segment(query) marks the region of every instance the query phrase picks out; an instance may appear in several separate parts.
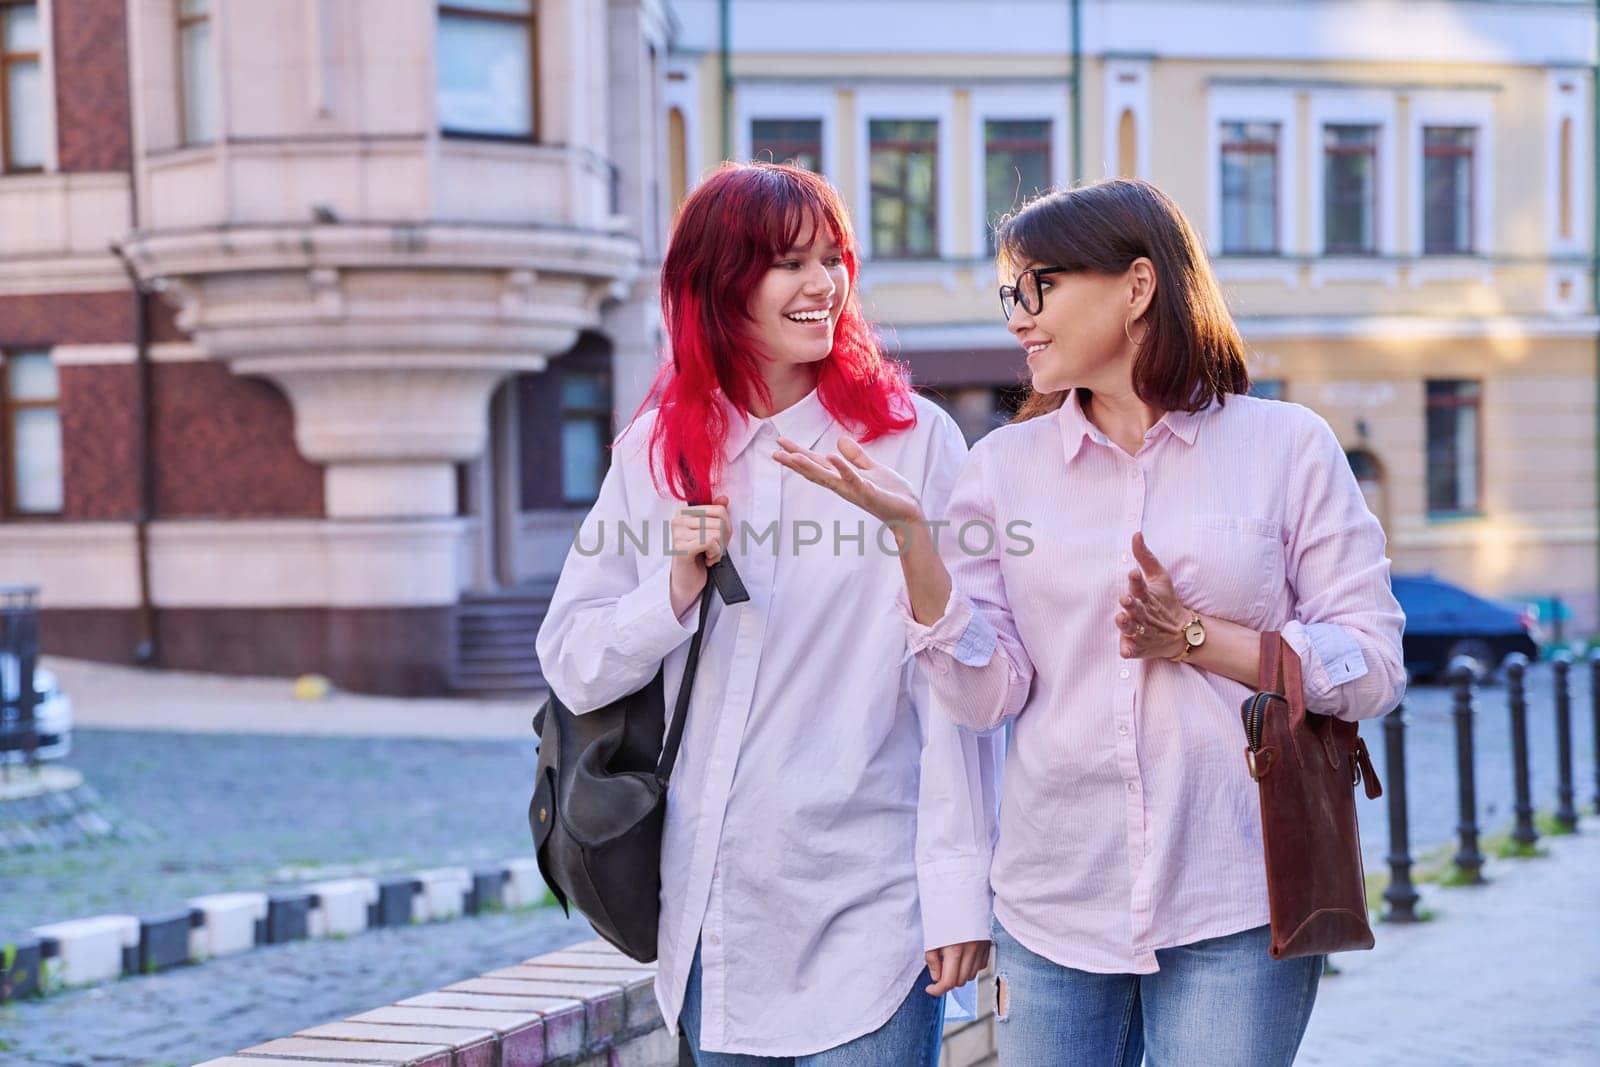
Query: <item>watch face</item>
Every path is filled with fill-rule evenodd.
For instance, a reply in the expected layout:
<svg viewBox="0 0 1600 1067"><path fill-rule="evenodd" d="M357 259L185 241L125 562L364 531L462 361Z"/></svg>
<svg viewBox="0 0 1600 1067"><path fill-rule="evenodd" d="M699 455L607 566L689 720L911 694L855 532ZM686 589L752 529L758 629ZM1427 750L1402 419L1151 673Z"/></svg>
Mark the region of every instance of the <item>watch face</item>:
<svg viewBox="0 0 1600 1067"><path fill-rule="evenodd" d="M1198 622L1192 622L1184 627L1183 632L1186 642L1192 647L1198 647L1204 642L1205 634L1202 625Z"/></svg>

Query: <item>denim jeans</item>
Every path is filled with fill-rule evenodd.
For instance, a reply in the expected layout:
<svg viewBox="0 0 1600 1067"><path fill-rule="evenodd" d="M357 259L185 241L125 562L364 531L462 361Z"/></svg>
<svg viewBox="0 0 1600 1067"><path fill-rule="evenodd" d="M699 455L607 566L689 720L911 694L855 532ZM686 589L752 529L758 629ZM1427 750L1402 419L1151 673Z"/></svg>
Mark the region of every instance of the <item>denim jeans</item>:
<svg viewBox="0 0 1600 1067"><path fill-rule="evenodd" d="M701 959L698 947L690 970L679 1022L699 1067L936 1067L939 1059L945 998L928 995L924 990L933 981L925 967L896 1013L875 1031L823 1052L793 1057L774 1057L701 1051L699 1039L701 1008Z"/></svg>
<svg viewBox="0 0 1600 1067"><path fill-rule="evenodd" d="M1097 974L1059 965L1024 948L997 921L994 925L997 985L997 1038L1001 1067L1078 1066L1138 1067L1142 1060L1150 1067L1275 1067L1291 1065L1310 1017L1324 963L1322 956L1273 961L1268 954L1269 927L1156 951L1159 970L1151 974Z"/></svg>

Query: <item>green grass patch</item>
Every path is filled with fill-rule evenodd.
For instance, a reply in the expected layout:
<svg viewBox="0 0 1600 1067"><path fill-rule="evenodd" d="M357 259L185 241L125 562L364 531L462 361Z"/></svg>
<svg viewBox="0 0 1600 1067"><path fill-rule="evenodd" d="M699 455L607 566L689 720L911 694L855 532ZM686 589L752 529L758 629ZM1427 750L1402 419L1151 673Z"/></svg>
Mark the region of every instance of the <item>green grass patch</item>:
<svg viewBox="0 0 1600 1067"><path fill-rule="evenodd" d="M1556 819L1553 813L1547 812L1538 812L1535 816L1535 824L1538 831L1542 836L1567 836L1577 833L1575 829L1565 826Z"/></svg>

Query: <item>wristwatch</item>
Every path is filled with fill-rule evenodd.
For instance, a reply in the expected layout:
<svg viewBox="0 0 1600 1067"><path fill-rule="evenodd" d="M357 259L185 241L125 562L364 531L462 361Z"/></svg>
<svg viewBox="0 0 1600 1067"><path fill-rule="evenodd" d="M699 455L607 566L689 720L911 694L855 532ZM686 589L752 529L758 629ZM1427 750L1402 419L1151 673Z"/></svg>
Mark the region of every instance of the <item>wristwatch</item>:
<svg viewBox="0 0 1600 1067"><path fill-rule="evenodd" d="M1204 644L1206 637L1200 614L1193 612L1190 621L1183 625L1180 630L1185 642L1184 647L1178 656L1173 658L1172 662L1181 663L1185 661L1190 653Z"/></svg>

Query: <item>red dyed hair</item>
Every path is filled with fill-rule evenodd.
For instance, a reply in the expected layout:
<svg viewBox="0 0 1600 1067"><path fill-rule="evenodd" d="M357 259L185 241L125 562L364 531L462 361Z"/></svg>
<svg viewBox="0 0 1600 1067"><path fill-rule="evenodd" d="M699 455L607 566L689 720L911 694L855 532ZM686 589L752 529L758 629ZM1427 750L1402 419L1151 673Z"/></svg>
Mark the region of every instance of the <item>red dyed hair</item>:
<svg viewBox="0 0 1600 1067"><path fill-rule="evenodd" d="M686 502L707 503L716 493L723 447L731 428L725 408L715 398L718 388L741 412L771 400L746 328L751 298L766 272L810 227L830 231L842 252L851 287L835 329L832 351L819 365L818 397L831 415L864 442L914 426L916 419L905 369L884 357L862 314L856 294L858 253L850 220L835 190L821 176L789 165L724 163L686 199L675 223L662 268L661 289L663 316L672 358L661 369L639 414L658 401L659 411L649 440L652 477L659 490Z"/></svg>

